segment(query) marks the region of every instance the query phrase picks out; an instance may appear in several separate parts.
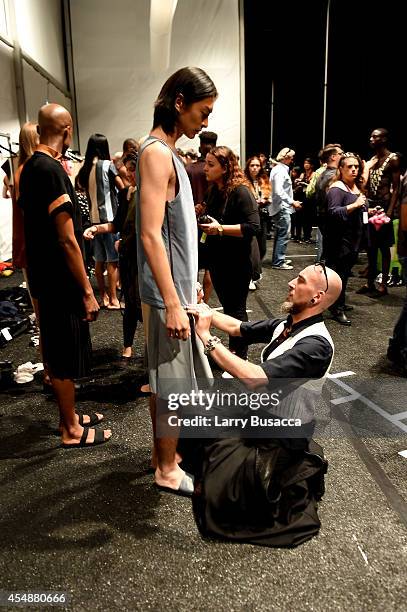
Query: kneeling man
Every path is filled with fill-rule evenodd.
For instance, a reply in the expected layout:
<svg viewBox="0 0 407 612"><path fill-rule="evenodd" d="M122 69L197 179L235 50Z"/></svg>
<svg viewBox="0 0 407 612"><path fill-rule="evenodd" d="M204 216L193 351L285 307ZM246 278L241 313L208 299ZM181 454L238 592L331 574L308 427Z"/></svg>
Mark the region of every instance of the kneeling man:
<svg viewBox="0 0 407 612"><path fill-rule="evenodd" d="M269 437L269 432L264 431L265 436L248 438L226 438L211 442L205 446L202 471L195 490L194 502L195 516L202 533L269 546L294 546L317 534L320 525L316 509L316 502L323 495L323 475L326 465L321 448L311 440L314 410L311 399L318 396L333 360L334 348L332 339L324 323L322 313L340 296L341 280L336 272L319 263L307 267L288 283L289 290L282 308L288 317L254 322L243 322L212 310L205 305L191 306L190 311L196 318L196 332L217 364L251 389L268 388L280 379L305 381L302 387L312 391L299 397L305 398L293 406L293 412L298 411L305 425L298 436ZM211 325L231 335L242 336L249 343L265 343L260 366L243 360L230 352L210 330Z"/></svg>

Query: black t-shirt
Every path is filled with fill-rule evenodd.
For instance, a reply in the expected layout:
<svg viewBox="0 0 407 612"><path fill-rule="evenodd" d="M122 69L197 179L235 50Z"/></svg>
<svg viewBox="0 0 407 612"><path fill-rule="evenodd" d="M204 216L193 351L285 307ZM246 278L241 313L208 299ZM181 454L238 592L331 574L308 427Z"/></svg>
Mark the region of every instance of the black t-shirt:
<svg viewBox="0 0 407 612"><path fill-rule="evenodd" d="M266 359L279 343L277 338L263 355L264 360L261 366L270 380L278 378L286 379L319 378L324 375L331 361L333 352L332 346L324 336L312 335L300 339L290 350L270 360ZM284 320L280 318L254 322L242 322L241 327L241 334L248 344L261 343L269 343L277 326ZM287 337L293 336L303 329L315 323L324 321L322 315L316 315L292 325L291 330ZM286 327L290 325L290 319L287 319Z"/></svg>
<svg viewBox="0 0 407 612"><path fill-rule="evenodd" d="M260 229L258 206L251 191L244 185L238 185L230 194L226 202L224 198L217 188L213 187L208 194L207 205L207 214L213 217L222 225L241 225L242 237L211 235L207 236L206 241L209 259L217 266L222 265L228 268L232 263L237 266L240 262L249 261L250 257L252 239Z"/></svg>
<svg viewBox="0 0 407 612"><path fill-rule="evenodd" d="M71 181L59 162L45 153L37 151L26 163L21 174L19 204L23 207L26 245L28 279L32 295L37 298L51 298L57 303L82 304L82 294L80 288L69 269L62 249L59 243L54 219L56 214L62 211L68 212L72 218L76 239L83 253L83 240L80 207ZM51 204L58 204L58 199L65 202L58 206L50 213L49 208Z"/></svg>

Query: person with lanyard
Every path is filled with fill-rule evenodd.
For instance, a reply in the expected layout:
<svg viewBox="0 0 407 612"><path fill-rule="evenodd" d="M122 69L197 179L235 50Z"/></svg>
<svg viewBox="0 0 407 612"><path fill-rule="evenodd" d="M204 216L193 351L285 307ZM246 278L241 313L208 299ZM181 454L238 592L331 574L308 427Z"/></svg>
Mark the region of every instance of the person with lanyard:
<svg viewBox="0 0 407 612"><path fill-rule="evenodd" d="M350 326L351 322L346 313L354 308L345 304L345 295L347 283L353 266L356 262L358 252L362 236L363 223L367 223L368 218L367 207L367 200L361 191L363 180L363 166L361 158L356 154L349 152L341 156L336 173L333 178L327 194L327 212L326 237L324 250L327 265L336 271L342 279L342 290L338 299L330 308L334 320L342 325Z"/></svg>
<svg viewBox="0 0 407 612"><path fill-rule="evenodd" d="M215 290L225 313L243 320L247 320L246 304L252 272L251 246L253 240L260 228L258 206L250 188L250 184L239 166L235 154L226 146L216 146L206 156L205 172L210 186L207 199L207 211L210 223L200 223L199 227L207 234L208 265ZM242 338L230 338L229 348L244 359L247 355L247 345Z"/></svg>
<svg viewBox="0 0 407 612"><path fill-rule="evenodd" d="M202 442L203 452L196 462L197 482L194 507L196 519L201 530L214 535L271 546L276 528L273 500L282 498L282 505L289 504L294 515L295 498L284 498L285 493L279 488L284 472L301 463L308 452L313 452L315 442L311 441L315 422L315 404L321 396L323 386L333 360L334 344L323 320L323 311L336 301L341 293L342 283L338 273L319 262L306 268L288 283L288 294L281 308L287 317L250 322L244 322L210 309L206 304L190 305L189 312L194 315L196 332L216 363L246 386L249 399L251 390L281 389L287 379L300 383L300 401L294 402L288 401L256 410L255 414L301 417L301 425L295 433L288 427L280 427L278 433L266 426L261 427L257 435L249 436L245 430L233 437L224 436ZM220 339L210 333L211 326L236 337L243 337L248 344L261 343L268 345L263 351L260 364L241 359L226 348Z"/></svg>

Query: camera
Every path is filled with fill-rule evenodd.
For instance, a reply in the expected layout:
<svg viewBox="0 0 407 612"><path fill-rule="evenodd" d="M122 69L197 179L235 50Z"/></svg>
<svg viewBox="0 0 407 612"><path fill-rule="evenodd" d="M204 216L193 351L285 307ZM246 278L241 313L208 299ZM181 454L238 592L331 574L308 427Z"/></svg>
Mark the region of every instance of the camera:
<svg viewBox="0 0 407 612"><path fill-rule="evenodd" d="M200 216L199 216L197 220L199 224L208 224L212 222L212 218L205 214L204 214Z"/></svg>

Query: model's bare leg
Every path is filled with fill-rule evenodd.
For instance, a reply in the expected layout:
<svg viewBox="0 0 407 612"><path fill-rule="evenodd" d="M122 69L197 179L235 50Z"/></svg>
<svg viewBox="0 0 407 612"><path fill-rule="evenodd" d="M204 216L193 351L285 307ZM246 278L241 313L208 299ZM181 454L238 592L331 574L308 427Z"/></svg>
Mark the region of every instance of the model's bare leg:
<svg viewBox="0 0 407 612"><path fill-rule="evenodd" d="M157 425L156 421L157 415L157 399L155 393L150 396L150 414L152 422L153 434L153 443L152 466L156 467L155 476L155 482L159 485L175 489L178 489L180 485L185 473L178 465L181 458L176 451L178 443L178 437L157 437ZM163 427L165 427L166 415L163 415ZM174 428L176 433L178 433L178 428Z"/></svg>
<svg viewBox="0 0 407 612"><path fill-rule="evenodd" d="M107 265L108 289L109 299L109 307L120 308L120 304L117 295L118 270L118 266L117 262L108 262Z"/></svg>
<svg viewBox="0 0 407 612"><path fill-rule="evenodd" d="M101 305L106 307L109 303L109 297L106 291L104 275L104 262L97 261L95 264L95 274L97 282L101 301Z"/></svg>
<svg viewBox="0 0 407 612"><path fill-rule="evenodd" d="M203 279L204 303L208 303L211 295L212 294L213 286L209 270L205 269Z"/></svg>

